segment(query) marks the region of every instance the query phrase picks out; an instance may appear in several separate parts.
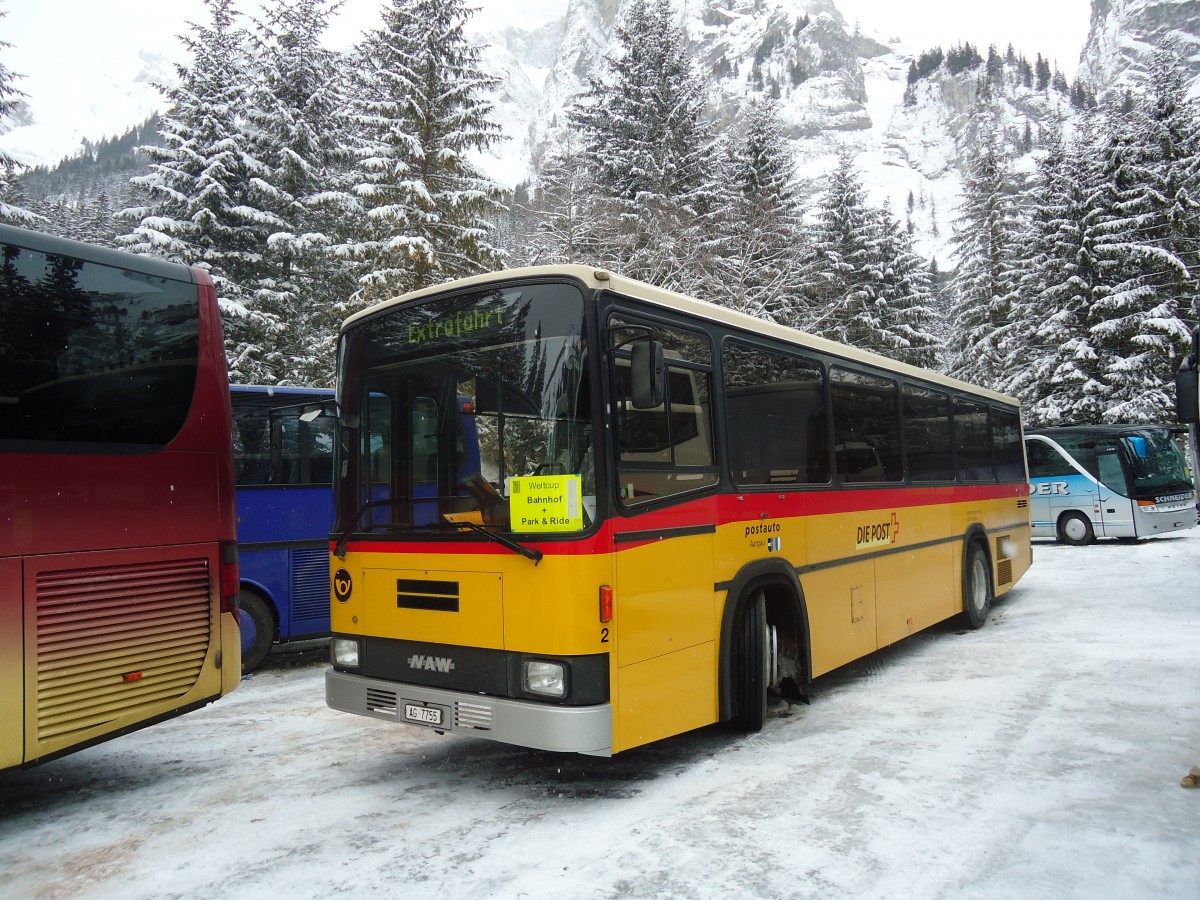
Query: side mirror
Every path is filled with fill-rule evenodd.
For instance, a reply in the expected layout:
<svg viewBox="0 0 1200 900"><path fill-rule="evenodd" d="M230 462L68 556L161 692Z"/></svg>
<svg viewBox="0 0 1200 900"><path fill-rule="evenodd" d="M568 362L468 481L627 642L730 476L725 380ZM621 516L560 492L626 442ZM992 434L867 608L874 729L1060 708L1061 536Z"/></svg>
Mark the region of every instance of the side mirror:
<svg viewBox="0 0 1200 900"><path fill-rule="evenodd" d="M631 346L631 390L634 409L653 409L663 405L665 398L666 375L663 346L661 342L646 338L635 341Z"/></svg>
<svg viewBox="0 0 1200 900"><path fill-rule="evenodd" d="M1185 368L1176 373L1175 379L1176 389L1176 414L1178 422L1182 424L1197 424L1200 420L1200 373L1195 369L1189 369Z"/></svg>
<svg viewBox="0 0 1200 900"><path fill-rule="evenodd" d="M307 408L299 414L299 418L301 422L310 423L321 417L338 417L338 411L336 401L328 400L317 405Z"/></svg>

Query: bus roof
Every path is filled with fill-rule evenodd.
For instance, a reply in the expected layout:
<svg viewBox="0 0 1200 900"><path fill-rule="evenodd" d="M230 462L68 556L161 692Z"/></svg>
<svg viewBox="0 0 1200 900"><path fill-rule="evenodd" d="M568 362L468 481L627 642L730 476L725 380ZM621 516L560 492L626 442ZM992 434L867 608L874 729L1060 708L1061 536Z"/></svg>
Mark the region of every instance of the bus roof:
<svg viewBox="0 0 1200 900"><path fill-rule="evenodd" d="M160 257L144 254L138 254L99 246L0 223L0 242L45 254L73 257L84 261L121 268L147 275L188 283L197 283L196 275L189 266Z"/></svg>
<svg viewBox="0 0 1200 900"><path fill-rule="evenodd" d="M683 312L701 319L809 348L829 355L875 367L952 389L984 397L1010 406L1020 406L1016 398L844 344L771 322L590 266L578 265L554 265L529 267L483 274L440 284L385 301L351 315L342 323L342 333L364 320L387 312L399 305L439 295L502 282L563 277L579 281L590 290L609 290L622 295Z"/></svg>
<svg viewBox="0 0 1200 900"><path fill-rule="evenodd" d="M1127 434L1141 430L1173 430L1176 426L1160 423L1125 423L1123 424L1086 424L1043 427L1025 430L1026 435L1040 435L1050 437L1073 434L1084 435L1111 436Z"/></svg>
<svg viewBox="0 0 1200 900"><path fill-rule="evenodd" d="M309 395L315 394L332 396L336 391L332 388L293 386L261 385L231 384L230 388L233 393L250 393L270 396L278 394L282 396Z"/></svg>

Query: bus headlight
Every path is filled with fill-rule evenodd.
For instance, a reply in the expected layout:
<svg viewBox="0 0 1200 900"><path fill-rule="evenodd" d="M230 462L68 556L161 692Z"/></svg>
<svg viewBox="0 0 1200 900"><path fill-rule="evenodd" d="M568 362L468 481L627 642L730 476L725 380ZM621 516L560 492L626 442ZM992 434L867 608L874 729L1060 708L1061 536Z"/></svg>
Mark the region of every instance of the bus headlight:
<svg viewBox="0 0 1200 900"><path fill-rule="evenodd" d="M524 689L528 692L545 696L561 698L566 696L566 671L564 663L542 660L525 660L524 665Z"/></svg>
<svg viewBox="0 0 1200 900"><path fill-rule="evenodd" d="M359 644L356 639L348 638L334 638L331 642L331 651L332 663L336 666L346 668L357 668L359 664Z"/></svg>

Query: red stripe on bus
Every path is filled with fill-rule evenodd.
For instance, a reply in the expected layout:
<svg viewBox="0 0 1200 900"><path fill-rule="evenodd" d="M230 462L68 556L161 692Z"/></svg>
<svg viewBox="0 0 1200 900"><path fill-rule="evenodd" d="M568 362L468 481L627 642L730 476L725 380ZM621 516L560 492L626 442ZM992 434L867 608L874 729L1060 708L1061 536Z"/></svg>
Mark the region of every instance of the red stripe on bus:
<svg viewBox="0 0 1200 900"><path fill-rule="evenodd" d="M650 511L630 518L618 517L607 520L596 534L582 540L551 540L547 542L523 539L522 544L556 556L590 555L630 549L656 542L654 537L623 542L614 548L616 537L630 532L645 533L703 525L721 526L762 520L763 516L780 519L816 515L825 515L1028 498L1028 485L1024 482L1005 484L880 488L842 490L735 493L704 497L660 510ZM421 554L503 555L513 552L491 542L379 541L358 540L347 542L346 551Z"/></svg>

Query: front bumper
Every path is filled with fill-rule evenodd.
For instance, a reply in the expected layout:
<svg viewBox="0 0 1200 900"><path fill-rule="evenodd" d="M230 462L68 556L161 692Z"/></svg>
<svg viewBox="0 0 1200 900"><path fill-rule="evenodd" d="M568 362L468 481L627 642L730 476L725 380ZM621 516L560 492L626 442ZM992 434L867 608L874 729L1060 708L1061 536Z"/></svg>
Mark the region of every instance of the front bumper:
<svg viewBox="0 0 1200 900"><path fill-rule="evenodd" d="M580 707L569 707L426 687L355 675L328 668L325 677L327 706L334 709L396 723L429 727L440 732L453 732L531 748L608 757L612 755L612 711L609 703ZM426 725L403 718L405 703L436 707L444 711L441 725Z"/></svg>

